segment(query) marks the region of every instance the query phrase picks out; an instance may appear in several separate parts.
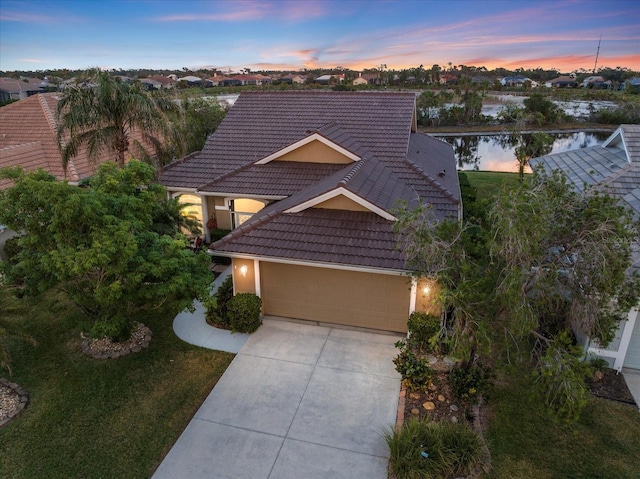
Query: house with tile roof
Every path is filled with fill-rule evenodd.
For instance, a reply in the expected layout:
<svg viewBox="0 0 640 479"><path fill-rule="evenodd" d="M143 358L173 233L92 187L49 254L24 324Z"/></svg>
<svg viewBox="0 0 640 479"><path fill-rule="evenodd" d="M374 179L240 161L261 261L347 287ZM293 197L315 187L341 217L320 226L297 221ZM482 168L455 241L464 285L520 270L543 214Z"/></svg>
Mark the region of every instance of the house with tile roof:
<svg viewBox="0 0 640 479"><path fill-rule="evenodd" d="M41 93L10 104L0 108L0 168L17 166L28 172L41 168L60 180L66 180L73 184L96 173L99 163L115 160L115 155L105 151L95 161L89 158L85 149L81 148L76 156L69 160L66 170L62 167L62 157L57 145L56 132L57 124L56 115L59 93ZM7 188L11 183L7 180L0 180L0 188ZM137 141L144 143L142 136L133 134Z"/></svg>
<svg viewBox="0 0 640 479"><path fill-rule="evenodd" d="M20 79L5 77L0 77L0 102L4 102L23 99L28 97L45 91L46 87L48 86L48 82L35 78L26 78Z"/></svg>
<svg viewBox="0 0 640 479"><path fill-rule="evenodd" d="M530 160L533 167L540 165L547 171L560 170L564 172L570 182L578 191L582 191L587 187L596 187L609 194L617 197L634 211L640 220L640 125L621 125L603 144L560 153L552 154ZM628 319L620 324L614 340L606 348L590 342L589 338L580 338L591 353L609 360L613 368L620 370L624 367L640 369L640 306L629 311ZM632 267L629 273L640 272L640 238L635 247Z"/></svg>
<svg viewBox="0 0 640 479"><path fill-rule="evenodd" d="M235 293L250 292L262 297L263 314L376 329L406 332L409 313L418 310L440 313L433 301L435 289L427 279L412 282L394 232L394 211L400 201L416 207L420 202L431 204L436 219L461 217L460 191L452 146L416 131L415 94L374 92L315 92L243 92L201 151L166 167L160 179L170 192L197 207L196 214L210 224L233 231L209 247L213 254L231 258Z"/></svg>

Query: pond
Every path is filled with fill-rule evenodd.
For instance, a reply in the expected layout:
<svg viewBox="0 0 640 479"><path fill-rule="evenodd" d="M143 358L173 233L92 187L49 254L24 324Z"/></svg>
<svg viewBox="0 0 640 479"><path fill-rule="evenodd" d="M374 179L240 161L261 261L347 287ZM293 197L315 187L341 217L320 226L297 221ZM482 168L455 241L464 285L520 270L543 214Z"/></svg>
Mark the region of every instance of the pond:
<svg viewBox="0 0 640 479"><path fill-rule="evenodd" d="M440 136L441 139L453 145L458 169L465 170L518 172L518 164L515 158L513 135L505 134L493 134L491 135ZM554 140L550 153L557 153L602 144L611 133L581 132L573 133L550 133Z"/></svg>

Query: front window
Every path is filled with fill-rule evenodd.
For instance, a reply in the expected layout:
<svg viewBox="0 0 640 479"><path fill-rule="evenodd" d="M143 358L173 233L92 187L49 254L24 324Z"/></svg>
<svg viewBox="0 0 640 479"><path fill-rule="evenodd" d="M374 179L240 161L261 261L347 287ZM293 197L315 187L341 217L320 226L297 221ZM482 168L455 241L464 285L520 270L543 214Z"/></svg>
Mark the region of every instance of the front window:
<svg viewBox="0 0 640 479"><path fill-rule="evenodd" d="M182 194L178 196L179 203L184 204L184 208L181 210L182 214L188 218L197 220L201 224L203 224L203 214L201 198L199 196L188 194Z"/></svg>
<svg viewBox="0 0 640 479"><path fill-rule="evenodd" d="M237 198L230 201L230 210L232 222L232 227L236 228L241 225L264 207L265 203L261 201L244 198Z"/></svg>

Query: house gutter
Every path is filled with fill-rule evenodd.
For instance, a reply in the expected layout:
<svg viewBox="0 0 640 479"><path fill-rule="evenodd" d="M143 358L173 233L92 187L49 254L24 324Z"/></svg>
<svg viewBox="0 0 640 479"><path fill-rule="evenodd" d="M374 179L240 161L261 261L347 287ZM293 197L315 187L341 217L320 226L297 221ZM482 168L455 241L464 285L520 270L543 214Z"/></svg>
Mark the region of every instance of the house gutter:
<svg viewBox="0 0 640 479"><path fill-rule="evenodd" d="M227 257L233 259L238 259L255 260L267 262L279 263L302 266L317 267L340 270L390 275L397 276L405 275L410 277L410 271L406 270L379 268L351 265L345 265L333 263L328 263L313 261L294 260L285 258L271 257L256 255L227 253L222 251L207 250L207 253L212 256L218 256Z"/></svg>

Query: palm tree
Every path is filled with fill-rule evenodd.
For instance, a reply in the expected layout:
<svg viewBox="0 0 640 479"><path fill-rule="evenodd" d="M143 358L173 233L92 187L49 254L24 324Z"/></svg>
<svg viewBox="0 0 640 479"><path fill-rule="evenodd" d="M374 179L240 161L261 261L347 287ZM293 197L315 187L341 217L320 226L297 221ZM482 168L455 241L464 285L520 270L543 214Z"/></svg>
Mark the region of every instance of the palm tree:
<svg viewBox="0 0 640 479"><path fill-rule="evenodd" d="M89 158L95 159L105 150L115 152L115 162L121 167L124 165L126 152L132 152L142 158L147 158L151 156L143 144L135 139L131 133L138 130L144 143L152 146L157 159L163 159L163 142L171 137L171 125L167 117L168 111L179 111L178 106L166 97L150 93L138 82L128 83L97 69L87 70L75 86L70 87L65 91L58 103L57 112L58 126L56 132L65 170L70 158L74 157L82 146L86 147Z"/></svg>

